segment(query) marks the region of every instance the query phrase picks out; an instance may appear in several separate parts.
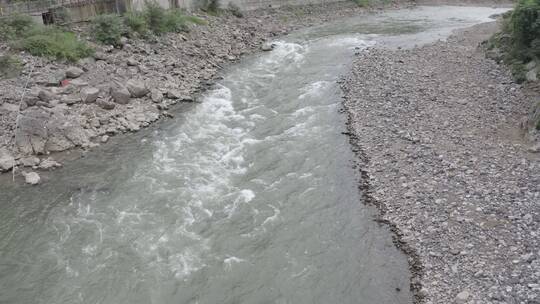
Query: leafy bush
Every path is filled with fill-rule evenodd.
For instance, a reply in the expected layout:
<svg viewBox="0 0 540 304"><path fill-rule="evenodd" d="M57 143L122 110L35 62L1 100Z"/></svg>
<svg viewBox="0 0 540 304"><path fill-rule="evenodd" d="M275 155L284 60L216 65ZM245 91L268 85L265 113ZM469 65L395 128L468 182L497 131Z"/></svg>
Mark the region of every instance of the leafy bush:
<svg viewBox="0 0 540 304"><path fill-rule="evenodd" d="M37 26L37 25L30 16L24 15L13 15L4 18L0 18L0 38L7 40L14 39L19 37L26 36L30 32L34 30Z"/></svg>
<svg viewBox="0 0 540 304"><path fill-rule="evenodd" d="M144 11L143 13L147 23L148 27L153 33L157 34L166 33L166 23L168 22L165 17L166 13L165 9L162 8L159 4L154 1L146 1Z"/></svg>
<svg viewBox="0 0 540 304"><path fill-rule="evenodd" d="M54 58L58 60L65 59L71 61L76 61L79 59L87 57L93 54L93 49L89 47L83 42L77 39L74 33L57 30L50 30L48 31L43 31L41 34L33 35L22 40L18 45L19 48L27 51L33 55Z"/></svg>
<svg viewBox="0 0 540 304"><path fill-rule="evenodd" d="M95 39L105 44L116 46L120 45L120 39L124 30L121 18L119 16L112 14L108 14L104 15L99 15L95 17L92 21L92 31Z"/></svg>
<svg viewBox="0 0 540 304"><path fill-rule="evenodd" d="M0 78L10 78L14 77L18 75L22 67L22 65L20 61L16 58L9 55L3 55L1 56L0 57Z"/></svg>
<svg viewBox="0 0 540 304"><path fill-rule="evenodd" d="M137 33L145 37L148 32L148 26L146 22L145 16L143 14L135 12L129 12L131 13L127 13L124 17L124 23L129 30L130 32Z"/></svg>

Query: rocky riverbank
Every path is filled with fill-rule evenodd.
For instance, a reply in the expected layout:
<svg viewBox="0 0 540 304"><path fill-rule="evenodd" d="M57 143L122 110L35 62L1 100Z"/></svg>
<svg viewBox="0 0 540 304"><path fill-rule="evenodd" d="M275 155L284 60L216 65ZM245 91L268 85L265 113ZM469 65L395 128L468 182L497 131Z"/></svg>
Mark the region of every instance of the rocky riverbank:
<svg viewBox="0 0 540 304"><path fill-rule="evenodd" d="M362 9L350 1L323 5L296 7L287 7L246 12L243 18L238 18L226 12L218 16L200 15L209 25L194 25L188 33L167 35L150 40L123 39L121 49L96 45L95 57L82 60L75 64L58 63L42 58L21 54L25 64L21 77L0 81L0 172L11 171L13 164L22 170L42 169L48 170L61 166L50 154L75 148L85 150L108 141L109 137L120 133L137 131L164 117L172 117L171 106L184 102L194 102L198 93L210 86L220 69L230 63L238 60L244 55L261 49L268 50L272 48L267 42L292 30L362 13ZM87 31L80 30L80 36L90 35ZM1 45L0 50L7 50L7 45ZM28 80L27 90L23 90Z"/></svg>
<svg viewBox="0 0 540 304"><path fill-rule="evenodd" d="M458 33L446 41L408 50L371 49L359 55L350 74L343 85L346 95L344 103L349 119L348 124L351 140L360 158L368 197L382 209L382 219L396 228L400 246L410 254L415 277L412 283L419 303L540 303L540 157L538 145L526 140L519 126L539 93L514 83L508 71L486 57L478 45L496 31L497 25L492 23L477 26Z"/></svg>

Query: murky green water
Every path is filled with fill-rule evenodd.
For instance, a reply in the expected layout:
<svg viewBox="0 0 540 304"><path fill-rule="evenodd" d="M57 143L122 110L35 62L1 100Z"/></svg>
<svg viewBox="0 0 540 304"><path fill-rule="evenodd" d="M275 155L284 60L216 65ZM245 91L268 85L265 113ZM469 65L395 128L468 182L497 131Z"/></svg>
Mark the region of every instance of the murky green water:
<svg viewBox="0 0 540 304"><path fill-rule="evenodd" d="M407 260L393 245L389 231L373 222L374 209L363 205L357 189L357 176L351 166L353 157L344 132L344 116L339 114L341 93L336 82L348 70L355 52L375 43L408 46L446 36L450 29L483 21L497 10L469 8L422 8L411 11L396 11L378 16L353 18L296 33L278 42L274 51L252 57L225 71L223 80L197 104L178 114L177 118L136 134L124 136L55 172L44 174L45 184L35 187L5 182L0 186L0 303L102 303L106 304L139 303L326 303L411 303Z"/></svg>

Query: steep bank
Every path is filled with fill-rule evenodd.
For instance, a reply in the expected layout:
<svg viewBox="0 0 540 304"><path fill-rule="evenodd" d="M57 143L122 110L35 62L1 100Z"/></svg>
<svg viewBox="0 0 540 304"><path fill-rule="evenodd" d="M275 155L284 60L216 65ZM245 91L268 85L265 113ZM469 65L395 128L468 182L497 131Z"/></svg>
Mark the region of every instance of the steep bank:
<svg viewBox="0 0 540 304"><path fill-rule="evenodd" d="M285 34L294 29L358 14L364 11L352 2L334 3L334 4L261 10L246 13L244 18L238 18L228 14L217 16L201 16L210 23L206 26L194 26L189 33L166 35L153 41L137 40L125 40L121 49L97 46L96 57L83 60L74 66L52 62L46 59L21 54L25 63L22 75L17 78L0 81L1 94L0 103L0 171L9 171L14 163L21 167L50 169L60 165L51 159L47 160L48 154L78 148L87 149L107 141L110 136L120 133L136 131L147 126L161 117L171 117L170 107L179 102L193 102L197 93L210 85L220 68L239 59L242 55L258 50L268 39ZM29 82L24 97L21 101L27 79ZM90 34L83 30L82 37ZM1 49L7 50L4 44Z"/></svg>
<svg viewBox="0 0 540 304"><path fill-rule="evenodd" d="M420 287L418 295L423 303L535 303L539 302L540 230L540 156L519 135L519 122L527 113L530 102L520 86L514 83L509 72L484 56L477 46L497 30L497 26L493 23L480 25L458 33L447 41L408 50L373 49L359 55L343 87L346 92L345 106L349 116L349 129L356 141L373 198L384 211L383 219L395 225L405 246L415 253L420 263L414 280Z"/></svg>

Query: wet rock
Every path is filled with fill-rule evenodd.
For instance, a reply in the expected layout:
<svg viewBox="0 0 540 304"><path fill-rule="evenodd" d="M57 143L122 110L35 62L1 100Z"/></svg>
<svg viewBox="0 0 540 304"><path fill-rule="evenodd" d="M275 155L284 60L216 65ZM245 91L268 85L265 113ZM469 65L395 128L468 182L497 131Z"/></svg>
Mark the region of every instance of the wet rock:
<svg viewBox="0 0 540 304"><path fill-rule="evenodd" d="M109 138L109 136L107 135L103 135L100 140L102 142L100 143L104 143L108 142Z"/></svg>
<svg viewBox="0 0 540 304"><path fill-rule="evenodd" d="M71 78L77 78L81 76L84 72L83 70L77 67L72 67L74 66L70 67L65 71L65 73L66 77Z"/></svg>
<svg viewBox="0 0 540 304"><path fill-rule="evenodd" d="M84 103L91 103L95 101L99 96L100 91L98 88L90 87L89 88L85 88L82 90L81 91L81 98Z"/></svg>
<svg viewBox="0 0 540 304"><path fill-rule="evenodd" d="M15 162L15 160L11 153L6 149L4 148L0 148L0 172L3 172L8 170L12 168Z"/></svg>
<svg viewBox="0 0 540 304"><path fill-rule="evenodd" d="M23 170L22 175L24 176L25 180L26 183L32 185L36 185L40 183L40 176L35 172L24 172Z"/></svg>
<svg viewBox="0 0 540 304"><path fill-rule="evenodd" d="M20 162L23 166L28 167L32 167L36 166L40 163L40 159L38 157L32 156L27 156L29 157L24 157L20 159Z"/></svg>
<svg viewBox="0 0 540 304"><path fill-rule="evenodd" d="M115 102L119 104L128 104L130 100L131 96L130 92L127 88L123 86L118 85L116 86L111 88L110 93L110 94Z"/></svg>
<svg viewBox="0 0 540 304"><path fill-rule="evenodd" d="M268 42L261 44L261 50L264 51L270 51L274 49L275 45L275 44Z"/></svg>
<svg viewBox="0 0 540 304"><path fill-rule="evenodd" d="M126 87L132 97L137 98L143 97L149 93L149 89L146 86L144 82L132 79L126 83Z"/></svg>
<svg viewBox="0 0 540 304"><path fill-rule="evenodd" d="M46 170L48 170L60 167L62 166L61 164L55 161L51 158L48 158L44 160L39 164L39 169Z"/></svg>

